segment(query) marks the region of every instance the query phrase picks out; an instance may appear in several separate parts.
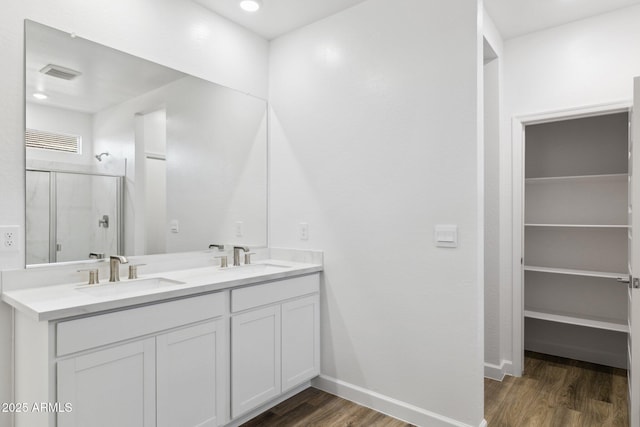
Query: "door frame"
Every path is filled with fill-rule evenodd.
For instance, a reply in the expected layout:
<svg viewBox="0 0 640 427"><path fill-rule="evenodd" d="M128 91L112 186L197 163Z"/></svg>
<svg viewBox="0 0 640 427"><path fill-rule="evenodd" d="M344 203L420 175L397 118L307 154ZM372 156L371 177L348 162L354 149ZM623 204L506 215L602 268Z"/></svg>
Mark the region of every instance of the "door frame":
<svg viewBox="0 0 640 427"><path fill-rule="evenodd" d="M524 249L524 181L525 126L536 124L625 112L630 112L633 104L631 100L611 103L606 103L581 107L514 116L511 125L512 169L512 251L511 266L512 288L512 374L517 377L522 376L524 365L524 271L523 267Z"/></svg>

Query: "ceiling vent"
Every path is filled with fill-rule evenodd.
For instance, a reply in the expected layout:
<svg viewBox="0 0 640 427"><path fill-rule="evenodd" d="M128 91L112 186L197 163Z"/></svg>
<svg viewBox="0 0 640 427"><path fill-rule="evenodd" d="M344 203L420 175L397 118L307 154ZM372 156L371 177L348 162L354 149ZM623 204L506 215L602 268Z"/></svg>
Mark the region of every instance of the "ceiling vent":
<svg viewBox="0 0 640 427"><path fill-rule="evenodd" d="M40 72L50 76L66 80L72 80L81 75L82 73L78 71L57 65L52 64L48 64L48 65L41 69Z"/></svg>

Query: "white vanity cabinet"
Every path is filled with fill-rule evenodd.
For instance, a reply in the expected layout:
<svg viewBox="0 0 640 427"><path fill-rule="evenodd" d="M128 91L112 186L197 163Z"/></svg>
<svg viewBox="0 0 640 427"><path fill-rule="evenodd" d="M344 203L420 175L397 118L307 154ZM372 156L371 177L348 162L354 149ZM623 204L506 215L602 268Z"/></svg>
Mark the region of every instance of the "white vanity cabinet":
<svg viewBox="0 0 640 427"><path fill-rule="evenodd" d="M232 351L231 355L232 377L232 417L237 417L265 403L279 395L281 390L280 313L279 305L254 310L232 317L231 325L232 329Z"/></svg>
<svg viewBox="0 0 640 427"><path fill-rule="evenodd" d="M46 328L49 337L40 341L40 349L49 348L49 357L38 357L42 366L33 366L34 360L23 366L20 360L16 360L18 374L34 368L37 372L51 371L46 375L26 381L19 381L16 397L22 401L33 402L54 402L71 405L71 411L60 411L55 414L17 414L15 427L28 426L86 427L93 426L145 427L182 426L189 427L222 425L228 421L229 394L228 367L228 292L219 292L49 324L18 317L16 326L22 328ZM17 345L17 357L37 348L28 348Z"/></svg>
<svg viewBox="0 0 640 427"><path fill-rule="evenodd" d="M226 335L227 322L221 319L164 334L156 338L157 388L157 427L187 426L212 427L224 424L228 405L228 347Z"/></svg>
<svg viewBox="0 0 640 427"><path fill-rule="evenodd" d="M227 394L224 387L225 358L221 351L226 345L221 339L223 333L221 320L213 320L149 338L128 343L78 356L58 362L57 375L58 400L62 402L73 402L74 411L58 416L58 427L93 425L131 427L214 426L223 425L224 414L221 410L225 404Z"/></svg>
<svg viewBox="0 0 640 427"><path fill-rule="evenodd" d="M304 298L283 303L281 307L281 383L282 391L285 392L318 375L320 371L320 350L319 301L319 295L315 294Z"/></svg>
<svg viewBox="0 0 640 427"><path fill-rule="evenodd" d="M84 354L60 361L57 365L57 380L58 402L71 403L71 411L67 413L60 413L58 417L58 427L87 426L153 427L156 419L155 408L156 373L155 368L155 338L148 338Z"/></svg>
<svg viewBox="0 0 640 427"><path fill-rule="evenodd" d="M320 358L319 345L319 274L304 276L232 290L231 295L231 385L232 417L236 418L266 403L285 392L318 375Z"/></svg>
<svg viewBox="0 0 640 427"><path fill-rule="evenodd" d="M85 299L83 304L61 306L57 297L59 288L43 288L35 292L30 290L3 296L14 303L15 369L15 399L31 409L15 414L15 427L213 427L239 424L307 386L320 371L320 325L319 302L320 274L317 266L311 266L302 273L242 278L229 287L167 299L143 299L143 303L128 306L116 300L97 303ZM36 295L52 295L54 302L46 306L50 310L37 312L27 304ZM33 404L49 405L45 410L33 410ZM59 307L53 316L50 308L54 303ZM67 301L85 297L72 294Z"/></svg>

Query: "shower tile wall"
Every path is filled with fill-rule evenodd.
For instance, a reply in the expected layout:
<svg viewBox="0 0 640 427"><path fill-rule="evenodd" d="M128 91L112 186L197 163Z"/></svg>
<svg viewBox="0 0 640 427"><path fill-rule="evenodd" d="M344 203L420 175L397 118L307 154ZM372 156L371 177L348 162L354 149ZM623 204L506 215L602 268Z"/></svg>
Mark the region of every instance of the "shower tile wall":
<svg viewBox="0 0 640 427"><path fill-rule="evenodd" d="M26 244L28 249L26 253L26 264L40 264L49 262L49 207L50 203L49 176L49 172L32 171L28 171L26 175Z"/></svg>

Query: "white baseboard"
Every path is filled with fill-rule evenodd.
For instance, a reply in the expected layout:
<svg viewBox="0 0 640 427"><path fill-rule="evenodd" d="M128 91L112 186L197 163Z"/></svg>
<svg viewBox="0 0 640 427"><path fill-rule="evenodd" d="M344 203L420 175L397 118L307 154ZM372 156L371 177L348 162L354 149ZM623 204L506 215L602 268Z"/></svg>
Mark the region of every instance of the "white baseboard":
<svg viewBox="0 0 640 427"><path fill-rule="evenodd" d="M311 381L312 386L329 393L343 398L411 424L418 426L441 427L472 427L474 426L447 417L383 395L367 389L330 377L321 374L320 376ZM484 420L480 423L479 427L486 427L488 423Z"/></svg>
<svg viewBox="0 0 640 427"><path fill-rule="evenodd" d="M499 381L503 380L505 375L513 375L513 366L511 361L503 360L499 366L489 363L485 363L484 368L484 377Z"/></svg>

